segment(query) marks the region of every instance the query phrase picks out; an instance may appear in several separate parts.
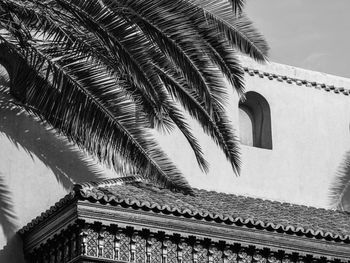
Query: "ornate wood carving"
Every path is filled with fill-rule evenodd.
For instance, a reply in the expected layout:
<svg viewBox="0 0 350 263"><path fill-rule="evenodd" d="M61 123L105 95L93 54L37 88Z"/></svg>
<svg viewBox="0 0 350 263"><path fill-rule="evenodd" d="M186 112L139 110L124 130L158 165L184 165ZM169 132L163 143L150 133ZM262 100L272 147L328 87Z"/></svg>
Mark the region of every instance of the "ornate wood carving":
<svg viewBox="0 0 350 263"><path fill-rule="evenodd" d="M35 249L27 256L30 263L36 262L41 263L106 262L162 263L279 263L303 263L307 262L314 263L320 262L334 263L343 262L335 259L331 260L319 257L318 258L307 255L298 254L298 250L290 254L285 251L274 251L267 249L262 249L252 246L245 246L241 244L231 244L221 241L197 239L195 236L183 237L176 235L168 235L163 232L153 233L148 230L138 231L130 227L104 226L96 227L96 224L82 224L81 223L70 227L66 230L48 240L46 243L42 244Z"/></svg>

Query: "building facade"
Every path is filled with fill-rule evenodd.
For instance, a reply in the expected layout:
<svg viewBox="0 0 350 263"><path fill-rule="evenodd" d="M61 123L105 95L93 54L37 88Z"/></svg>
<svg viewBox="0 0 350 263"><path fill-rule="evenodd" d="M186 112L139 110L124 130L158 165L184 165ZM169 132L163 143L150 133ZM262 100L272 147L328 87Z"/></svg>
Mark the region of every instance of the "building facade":
<svg viewBox="0 0 350 263"><path fill-rule="evenodd" d="M196 165L195 158L182 135L177 131L167 135L155 133L161 145L178 166L193 187L206 190L285 202L322 208L331 208L330 199L330 190L336 178L337 171L350 147L349 117L350 113L350 80L344 78L273 63L260 65L243 56L241 60L245 70L246 100L240 100L230 86L227 110L233 125L242 142L242 171L239 177L235 176L224 156L201 130L197 124L190 120L195 134L199 139L210 165L210 172L204 175ZM56 135L41 123L26 114L18 107L12 103L8 93L8 79L5 72L1 79L3 88L0 93L0 225L0 262L8 262L9 258L18 257L17 262L23 261L23 256L17 253L22 244L21 238L14 236L15 232L71 191L73 184L115 177L114 173L98 164L64 139ZM349 209L350 191L343 198L343 206Z"/></svg>
<svg viewBox="0 0 350 263"><path fill-rule="evenodd" d="M276 262L349 262L350 258L350 216L341 212L279 203L265 200L203 190L195 189L193 195L186 195L172 192L134 178L104 180L98 183L77 184L71 193L19 231L23 238L26 259L31 263L82 262L180 263L185 262L192 263Z"/></svg>

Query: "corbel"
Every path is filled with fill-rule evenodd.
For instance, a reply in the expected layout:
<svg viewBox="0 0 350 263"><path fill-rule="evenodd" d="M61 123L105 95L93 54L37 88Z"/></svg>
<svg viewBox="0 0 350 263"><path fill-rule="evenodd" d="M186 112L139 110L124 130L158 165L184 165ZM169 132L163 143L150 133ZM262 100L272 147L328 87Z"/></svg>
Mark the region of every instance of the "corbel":
<svg viewBox="0 0 350 263"><path fill-rule="evenodd" d="M87 225L84 220L77 219L79 220L76 221L77 231L77 246L79 249L79 250L78 254L83 255L87 255L87 236L88 238L87 229Z"/></svg>
<svg viewBox="0 0 350 263"><path fill-rule="evenodd" d="M139 233L138 231L133 231L133 232L130 238L130 262L135 262L136 258L136 239Z"/></svg>
<svg viewBox="0 0 350 263"><path fill-rule="evenodd" d="M177 244L177 255L178 263L182 263L183 261L183 242L185 242L185 239L182 237L180 237Z"/></svg>
<svg viewBox="0 0 350 263"><path fill-rule="evenodd" d="M262 263L267 261L263 258L262 253L260 250L256 250L253 255L253 258L254 262L257 262Z"/></svg>
<svg viewBox="0 0 350 263"><path fill-rule="evenodd" d="M51 238L51 239L47 241L48 249L50 255L49 262L56 262L57 252L57 235L53 235L55 236Z"/></svg>
<svg viewBox="0 0 350 263"><path fill-rule="evenodd" d="M194 263L198 263L198 252L200 251L201 241L197 239L193 242L193 248L192 259Z"/></svg>
<svg viewBox="0 0 350 263"><path fill-rule="evenodd" d="M114 238L113 242L114 248L114 259L118 260L120 259L120 255L121 239L121 234L122 230L115 227L113 233L114 231Z"/></svg>
<svg viewBox="0 0 350 263"><path fill-rule="evenodd" d="M168 257L167 253L168 243L170 240L169 241L169 237L166 236L163 240L162 245L162 263L167 263L167 255Z"/></svg>
<svg viewBox="0 0 350 263"><path fill-rule="evenodd" d="M98 233L98 254L97 252L98 257L103 257L104 249L104 236L103 232L105 229L105 227L100 227Z"/></svg>
<svg viewBox="0 0 350 263"><path fill-rule="evenodd" d="M85 229L80 232L80 247L81 255L87 255L87 239L88 235L86 229Z"/></svg>
<svg viewBox="0 0 350 263"><path fill-rule="evenodd" d="M77 244L78 242L77 237L77 233L76 228L72 228L71 241L70 246L71 256L72 258L76 257L78 253L77 248Z"/></svg>
<svg viewBox="0 0 350 263"><path fill-rule="evenodd" d="M302 255L298 255L295 262L298 263L305 263L306 261L305 262L305 257Z"/></svg>
<svg viewBox="0 0 350 263"><path fill-rule="evenodd" d="M268 262L271 263L277 263L278 261L277 257L277 253L275 252L271 252L271 250L268 256Z"/></svg>
<svg viewBox="0 0 350 263"><path fill-rule="evenodd" d="M154 240L154 234L150 233L149 233L147 237L146 246L146 263L151 263L151 259L152 247Z"/></svg>
<svg viewBox="0 0 350 263"><path fill-rule="evenodd" d="M62 236L58 236L56 240L57 240L57 261L59 262L64 261L64 243L63 245L64 240Z"/></svg>
<svg viewBox="0 0 350 263"><path fill-rule="evenodd" d="M209 247L208 248L208 259L209 263L213 263L214 261L214 251L215 245L214 243L210 243Z"/></svg>
<svg viewBox="0 0 350 263"><path fill-rule="evenodd" d="M282 259L282 263L292 263L293 261L291 257L291 255L285 254Z"/></svg>
<svg viewBox="0 0 350 263"><path fill-rule="evenodd" d="M233 260L237 260L237 255L233 250L231 247L231 245L225 244L223 247L223 262L225 263L229 262L229 257L231 256L235 259Z"/></svg>
<svg viewBox="0 0 350 263"><path fill-rule="evenodd" d="M244 261L249 259L247 258L249 257L246 249L245 248L241 248L238 254L239 261L240 260Z"/></svg>
<svg viewBox="0 0 350 263"><path fill-rule="evenodd" d="M64 261L69 261L70 246L69 242L70 240L66 233L67 233L67 232L63 234L62 238L63 240L62 239L63 243L62 241L63 247L63 257Z"/></svg>
<svg viewBox="0 0 350 263"><path fill-rule="evenodd" d="M56 259L56 251L54 246L50 246L50 250L49 251L50 257L49 262L57 262L55 261Z"/></svg>

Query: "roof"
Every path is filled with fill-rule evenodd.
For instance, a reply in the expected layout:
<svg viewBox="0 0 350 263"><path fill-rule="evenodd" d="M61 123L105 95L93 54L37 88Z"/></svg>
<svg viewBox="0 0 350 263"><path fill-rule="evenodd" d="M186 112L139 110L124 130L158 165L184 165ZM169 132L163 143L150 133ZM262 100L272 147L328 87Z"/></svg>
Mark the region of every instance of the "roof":
<svg viewBox="0 0 350 263"><path fill-rule="evenodd" d="M24 233L56 211L70 200L78 198L82 200L97 201L103 204L119 205L151 211L160 212L197 219L202 219L215 222L247 227L307 236L308 237L324 238L330 240L350 242L350 215L345 212L330 210L278 202L217 192L198 189L194 189L194 196L182 194L159 188L151 184L129 178L125 179L117 178L94 183L77 184L72 192L54 206L23 228L20 232Z"/></svg>

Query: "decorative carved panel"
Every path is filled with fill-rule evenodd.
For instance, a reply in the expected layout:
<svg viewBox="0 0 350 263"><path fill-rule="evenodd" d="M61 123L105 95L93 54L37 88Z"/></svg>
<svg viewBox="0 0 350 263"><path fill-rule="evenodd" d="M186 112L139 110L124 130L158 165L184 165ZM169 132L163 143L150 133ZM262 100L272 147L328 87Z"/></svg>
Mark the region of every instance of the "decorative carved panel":
<svg viewBox="0 0 350 263"><path fill-rule="evenodd" d="M183 250L183 263L189 263L193 262L192 259L193 255L192 257L192 248L187 242L183 242L182 244Z"/></svg>
<svg viewBox="0 0 350 263"><path fill-rule="evenodd" d="M235 253L230 249L226 248L224 252L225 260L224 258L224 263L238 263L237 258L237 253Z"/></svg>
<svg viewBox="0 0 350 263"><path fill-rule="evenodd" d="M169 240L168 239L165 243L167 252L167 261L165 262L160 261L163 263L177 263L177 245L171 241ZM183 262L185 262L184 260Z"/></svg>
<svg viewBox="0 0 350 263"><path fill-rule="evenodd" d="M208 250L202 246L198 246L198 260L197 262L199 263L204 262L208 262Z"/></svg>
<svg viewBox="0 0 350 263"><path fill-rule="evenodd" d="M154 238L152 239L151 252L151 263L157 263L161 262L162 254L162 242Z"/></svg>
<svg viewBox="0 0 350 263"><path fill-rule="evenodd" d="M85 253L89 256L95 257L97 256L98 242L98 233L92 229L88 229L86 235L87 233L87 253Z"/></svg>
<svg viewBox="0 0 350 263"><path fill-rule="evenodd" d="M146 252L146 240L139 235L137 235L135 239L136 245L136 263L143 263L145 262Z"/></svg>
<svg viewBox="0 0 350 263"><path fill-rule="evenodd" d="M250 255L249 254L245 249L241 249L239 253L238 254L238 262L241 263L251 263L252 261L252 256Z"/></svg>
<svg viewBox="0 0 350 263"><path fill-rule="evenodd" d="M104 240L103 257L109 259L113 259L114 249L114 235L113 235L109 232L108 231L104 231L103 234Z"/></svg>
<svg viewBox="0 0 350 263"><path fill-rule="evenodd" d="M262 251L251 246L247 247L239 245L218 243L199 240L192 238L186 238L175 236L168 236L163 233L150 233L146 231L134 231L130 228L127 229L114 226L113 229L105 226L84 225L73 227L50 239L44 244L31 253L29 263L66 263L80 256L90 257L88 261L73 261L77 263L82 262L98 262L93 260L99 258L103 263L103 259L125 262L142 263L291 263L320 262L335 263L341 261L322 259L309 256L298 256L297 251L293 255L279 251Z"/></svg>
<svg viewBox="0 0 350 263"><path fill-rule="evenodd" d="M123 261L129 261L130 250L130 237L128 237L125 233L121 233L120 236L120 255L119 259Z"/></svg>
<svg viewBox="0 0 350 263"><path fill-rule="evenodd" d="M214 247L213 250L213 263L222 263L223 261L223 255L222 251L221 251L216 247Z"/></svg>

